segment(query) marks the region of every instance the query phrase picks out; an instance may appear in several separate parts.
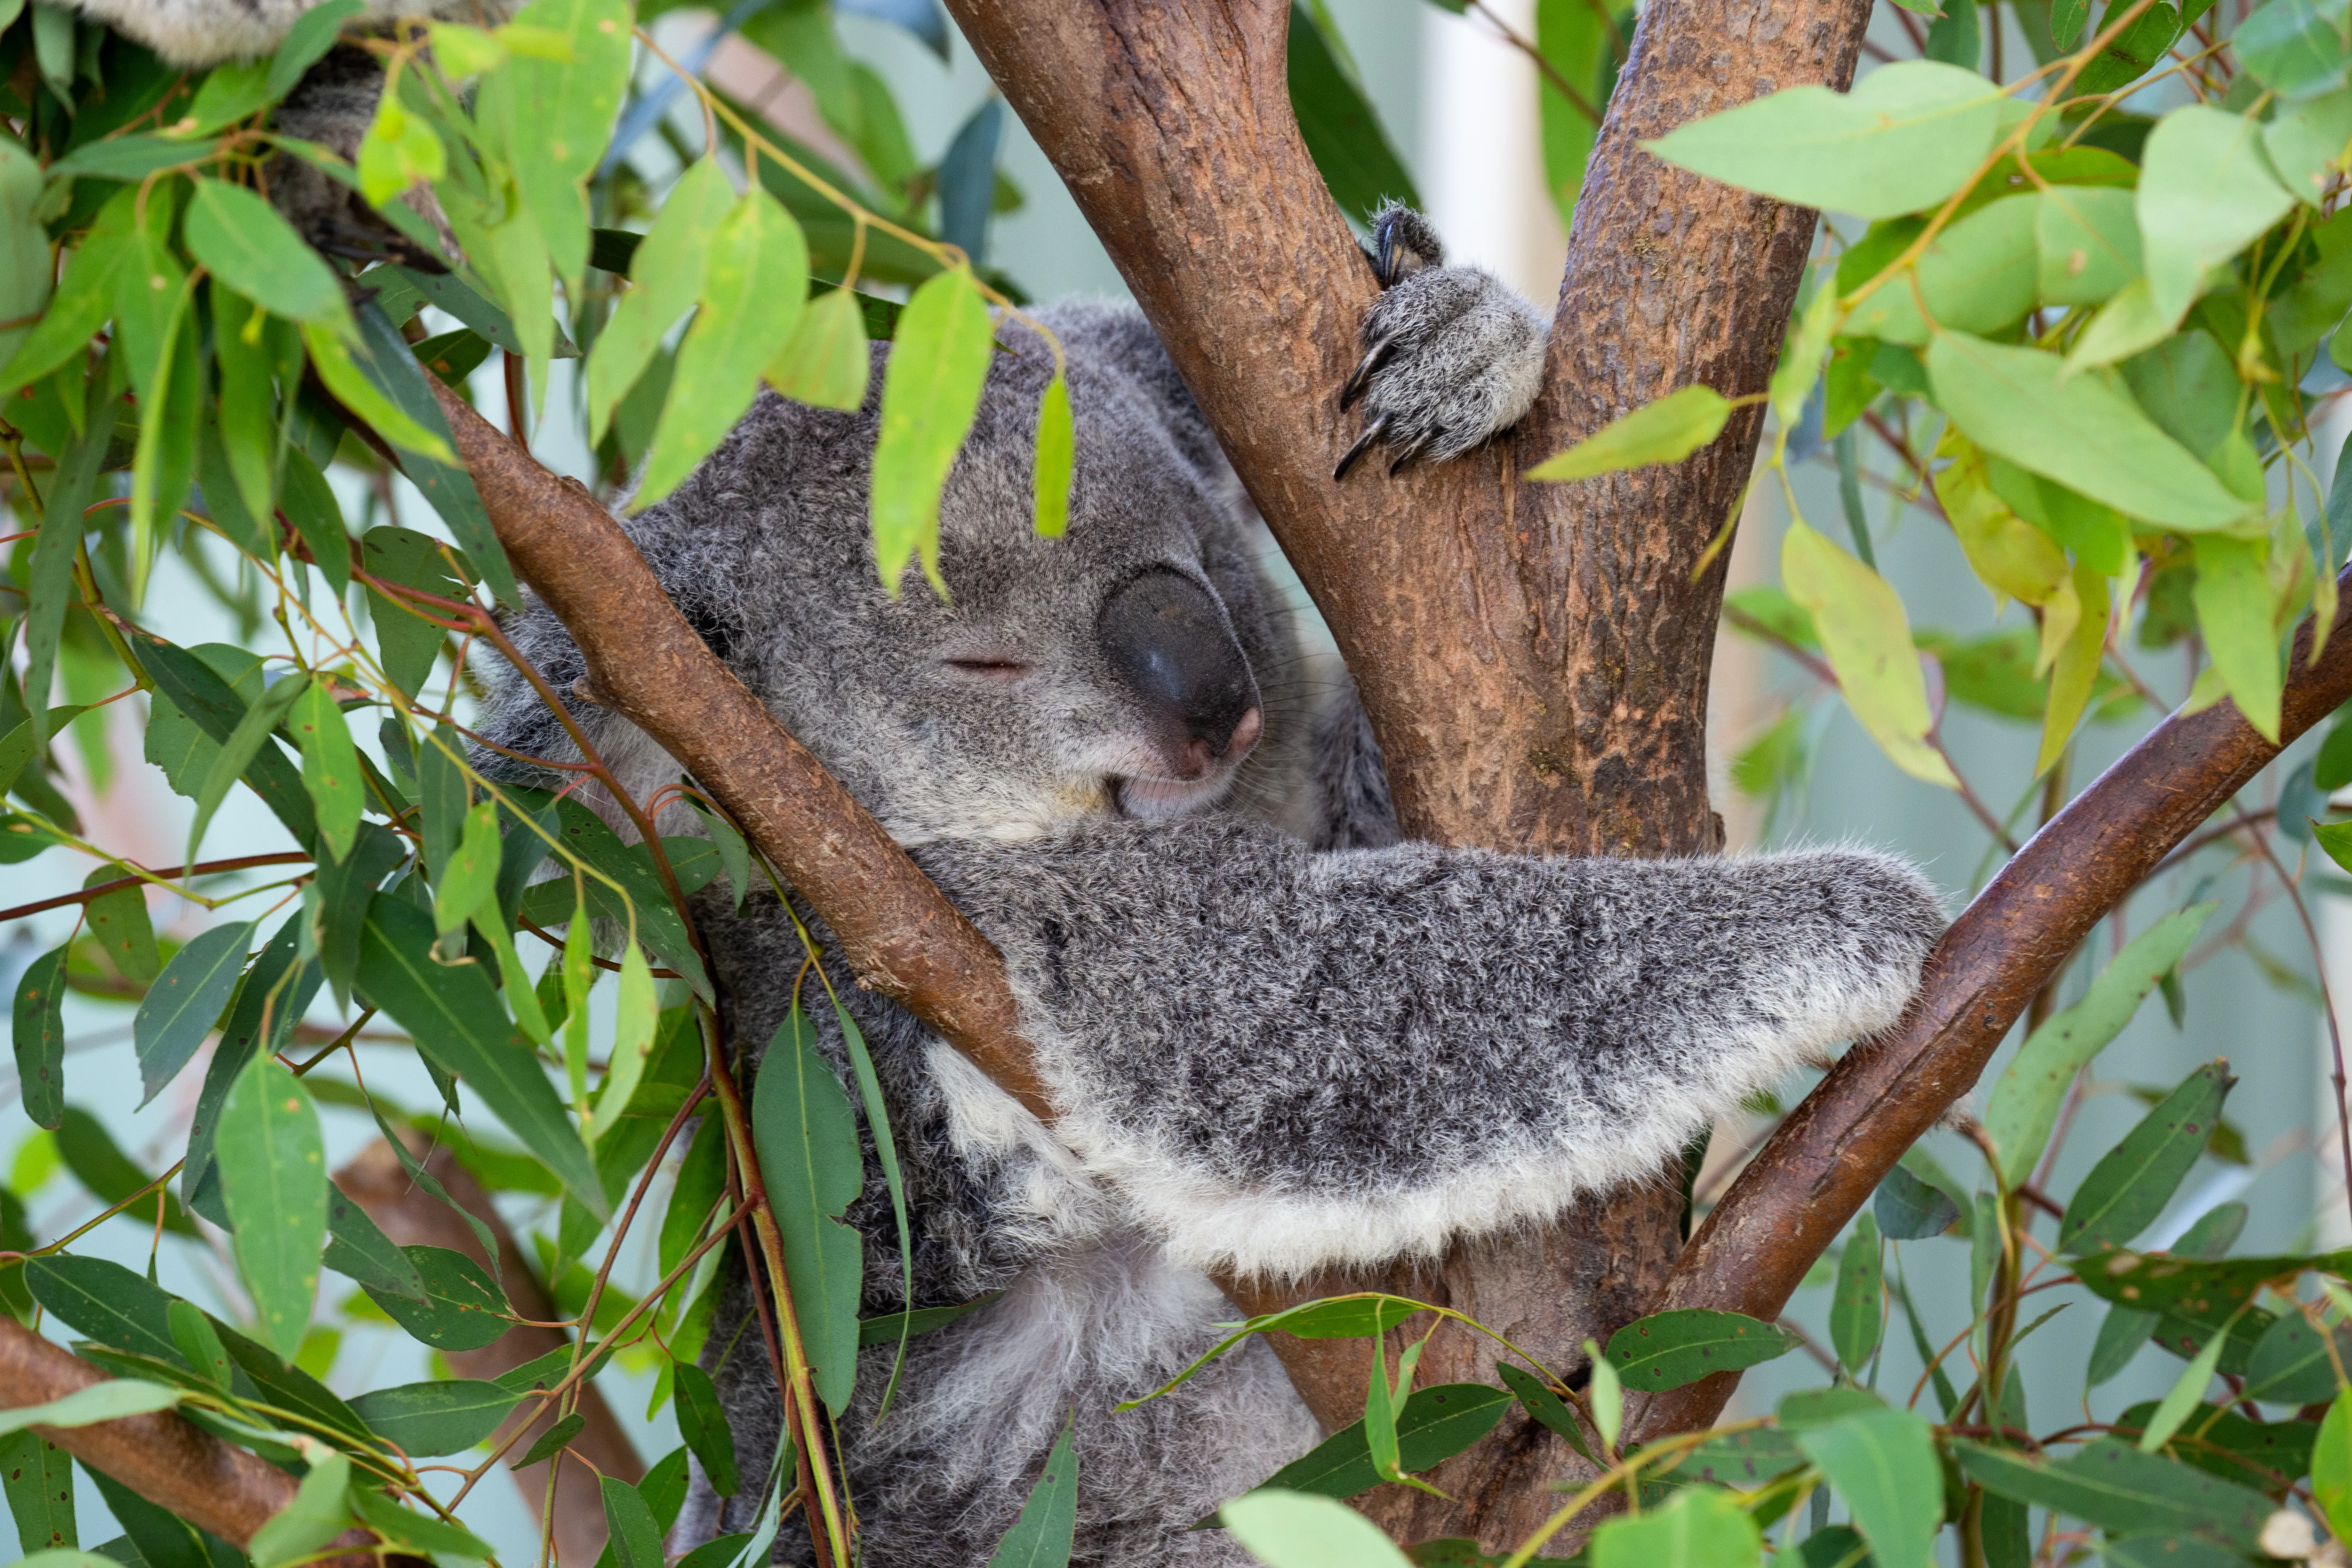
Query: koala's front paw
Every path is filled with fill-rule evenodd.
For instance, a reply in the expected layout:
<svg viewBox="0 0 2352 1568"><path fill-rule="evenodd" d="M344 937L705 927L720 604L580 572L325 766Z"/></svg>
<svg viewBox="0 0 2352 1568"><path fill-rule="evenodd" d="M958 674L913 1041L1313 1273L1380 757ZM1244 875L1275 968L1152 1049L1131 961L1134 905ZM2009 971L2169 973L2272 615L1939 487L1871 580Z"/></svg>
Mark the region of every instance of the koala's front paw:
<svg viewBox="0 0 2352 1568"><path fill-rule="evenodd" d="M1384 289L1361 324L1364 356L1341 392L1341 407L1363 400L1365 424L1361 436L1339 461L1334 477L1341 479L1373 445L1384 443L1392 454L1391 474L1423 457L1440 460L1458 456L1517 422L1531 405L1539 386L1549 330L1542 316L1504 283L1478 268L1444 266L1443 247L1425 218L1402 206L1390 206L1377 216L1368 254Z"/></svg>

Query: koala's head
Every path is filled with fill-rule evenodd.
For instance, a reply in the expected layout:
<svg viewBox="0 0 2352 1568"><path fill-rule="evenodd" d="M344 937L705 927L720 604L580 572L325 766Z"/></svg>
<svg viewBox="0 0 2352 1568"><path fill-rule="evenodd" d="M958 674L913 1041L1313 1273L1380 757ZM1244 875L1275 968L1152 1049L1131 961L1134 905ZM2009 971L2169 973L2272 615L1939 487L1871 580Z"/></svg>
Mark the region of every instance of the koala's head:
<svg viewBox="0 0 2352 1568"><path fill-rule="evenodd" d="M826 414L767 395L687 484L628 526L682 610L738 674L902 843L956 837L1025 837L1089 816L1174 816L1236 802L1262 808L1305 746L1289 612L1259 573L1259 544L1229 473L1149 331L1132 312L1082 306L1047 313L1068 358L1076 441L1070 527L1061 539L1039 539L1031 525L1034 413L1052 363L1039 339L1005 326L974 430L955 466L942 501L941 571L952 596L944 602L913 572L894 599L877 578L869 539L868 478L884 355L877 351L874 394L858 415ZM525 751L558 745L551 723L511 681L488 726L498 742ZM544 609L515 628L523 649L562 690L579 668L577 652Z"/></svg>

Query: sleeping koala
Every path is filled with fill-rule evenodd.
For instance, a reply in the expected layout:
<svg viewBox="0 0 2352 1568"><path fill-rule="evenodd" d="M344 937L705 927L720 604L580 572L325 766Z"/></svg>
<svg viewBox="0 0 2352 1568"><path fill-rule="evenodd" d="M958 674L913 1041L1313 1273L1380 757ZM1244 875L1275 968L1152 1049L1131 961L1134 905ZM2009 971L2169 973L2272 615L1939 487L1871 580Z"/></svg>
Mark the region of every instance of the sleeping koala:
<svg viewBox="0 0 2352 1568"><path fill-rule="evenodd" d="M1226 1535L1186 1527L1313 1445L1319 1432L1266 1347L1253 1340L1166 1399L1112 1413L1175 1373L1237 1313L1209 1271L1290 1279L1327 1266L1433 1258L1452 1241L1545 1221L1582 1194L1659 1176L1708 1120L1830 1045L1882 1031L1901 1014L1942 921L1936 896L1904 865L1856 851L1676 861L1540 859L1398 842L1379 754L1350 684L1316 678L1236 480L1150 330L1132 308L1071 304L1042 313L1066 347L1077 437L1068 535L1040 540L1029 523L1034 413L1053 362L1039 338L1009 321L941 512L947 602L917 584L894 599L875 578L866 515L877 406L837 415L765 395L694 477L626 528L700 635L896 837L1003 952L1058 1121L1044 1125L894 1004L856 989L825 926L803 908L877 1062L903 1163L914 1237L912 1301L903 1299L896 1226L877 1166L849 1216L866 1238L866 1315L994 1300L915 1341L896 1406L873 1423L896 1345L869 1350L838 1434L869 1562L904 1568L961 1568L988 1560L1073 1410L1080 1460L1076 1563L1123 1567L1246 1563ZM1532 396L1545 346L1541 319L1486 274L1448 267L1420 220L1393 211L1378 226L1371 259L1387 288L1364 327L1365 363L1343 392L1365 404L1365 437L1404 461L1460 452L1519 417ZM756 894L739 916L715 893L699 904L734 1049L755 1058L789 1010L803 949L773 897ZM776 1449L781 1407L739 1267L707 1351L748 1479L763 1475ZM528 756L572 756L553 717L510 678L485 722L488 740ZM624 721L583 703L573 715L639 792L676 776L676 765ZM584 670L562 626L533 606L510 629L558 692ZM720 1500L698 1477L677 1542L748 1527L754 1497ZM819 992L810 1010L845 1082L845 1059ZM788 1521L777 1559L807 1561L808 1535ZM520 780L530 771L485 750L480 764Z"/></svg>

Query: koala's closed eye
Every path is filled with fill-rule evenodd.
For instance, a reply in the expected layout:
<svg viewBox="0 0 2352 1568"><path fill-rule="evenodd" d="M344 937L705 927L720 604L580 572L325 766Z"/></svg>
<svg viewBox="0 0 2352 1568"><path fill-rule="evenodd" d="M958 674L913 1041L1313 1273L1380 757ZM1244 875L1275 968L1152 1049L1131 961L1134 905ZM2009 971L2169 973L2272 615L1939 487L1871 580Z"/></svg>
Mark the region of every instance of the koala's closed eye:
<svg viewBox="0 0 2352 1568"><path fill-rule="evenodd" d="M941 660L943 666L960 676L979 680L1001 684L1017 681L1033 672L1033 665L1011 657L983 656L968 658L951 658Z"/></svg>

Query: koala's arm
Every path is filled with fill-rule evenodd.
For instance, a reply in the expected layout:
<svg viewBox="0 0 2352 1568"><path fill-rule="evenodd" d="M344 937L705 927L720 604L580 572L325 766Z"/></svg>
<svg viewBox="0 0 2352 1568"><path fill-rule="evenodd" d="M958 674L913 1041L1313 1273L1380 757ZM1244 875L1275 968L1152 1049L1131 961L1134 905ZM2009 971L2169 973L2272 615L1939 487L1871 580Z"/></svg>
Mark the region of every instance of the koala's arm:
<svg viewBox="0 0 2352 1568"><path fill-rule="evenodd" d="M1672 1156L1713 1118L1830 1045L1883 1031L1900 1016L1944 920L1934 893L1916 872L1891 858L1848 851L1670 862L1518 858L1421 845L1319 854L1258 825L1211 821L1108 825L1041 844L934 844L918 858L1004 952L1039 1066L1061 1114L1055 1131L1183 1263L1276 1276L1436 1252L1450 1240L1554 1215L1580 1194L1661 1176Z"/></svg>

